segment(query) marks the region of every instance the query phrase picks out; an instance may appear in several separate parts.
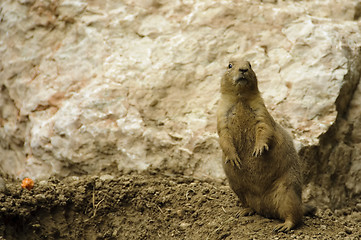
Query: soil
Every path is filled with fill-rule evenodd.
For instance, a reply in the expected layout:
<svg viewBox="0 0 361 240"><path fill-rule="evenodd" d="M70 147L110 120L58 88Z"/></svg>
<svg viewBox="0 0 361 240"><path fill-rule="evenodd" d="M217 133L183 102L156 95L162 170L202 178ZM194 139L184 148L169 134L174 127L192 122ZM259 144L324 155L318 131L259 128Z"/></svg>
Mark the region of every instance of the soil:
<svg viewBox="0 0 361 240"><path fill-rule="evenodd" d="M36 181L33 190L21 189L21 181L7 181L5 190L0 193L0 239L154 239L361 239L361 209L360 204L348 207L334 212L329 209L319 209L314 217L304 217L304 224L288 233L274 233L273 228L281 221L274 219L268 219L258 215L246 217L237 217L237 213L241 208L238 200L225 182L219 182L210 179L202 180L180 174L154 170L150 170L142 173L131 173L120 176L107 174L99 176L74 176L61 179L52 178L48 180Z"/></svg>

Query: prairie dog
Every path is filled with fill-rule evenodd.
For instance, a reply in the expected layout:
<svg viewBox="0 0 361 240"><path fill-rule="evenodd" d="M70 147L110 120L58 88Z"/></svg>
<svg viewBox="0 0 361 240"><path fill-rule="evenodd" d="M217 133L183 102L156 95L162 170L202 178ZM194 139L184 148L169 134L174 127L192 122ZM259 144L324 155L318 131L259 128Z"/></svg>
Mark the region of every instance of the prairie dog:
<svg viewBox="0 0 361 240"><path fill-rule="evenodd" d="M294 147L292 138L272 117L266 108L258 88L257 78L248 61L238 60L229 61L228 69L223 76L221 82L221 96L217 113L217 130L219 137L219 143L223 153L222 161L224 170L228 179L231 188L237 195L242 203L246 208L240 213L244 216L250 215L256 212L266 217L282 219L284 223L278 225L274 231L287 232L302 222L302 216L314 210L314 208L302 204L302 175L298 155Z"/></svg>

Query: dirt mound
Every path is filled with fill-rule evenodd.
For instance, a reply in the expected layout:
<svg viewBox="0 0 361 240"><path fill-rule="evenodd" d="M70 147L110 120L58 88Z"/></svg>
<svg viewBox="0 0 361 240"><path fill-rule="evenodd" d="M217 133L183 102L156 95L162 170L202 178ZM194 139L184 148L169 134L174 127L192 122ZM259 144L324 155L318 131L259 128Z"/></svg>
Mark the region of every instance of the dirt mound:
<svg viewBox="0 0 361 240"><path fill-rule="evenodd" d="M149 171L140 174L134 173L121 176L107 175L95 176L70 177L60 180L53 178L46 181L35 181L35 187L31 190L22 189L19 182L7 182L7 187L0 195L0 235L0 239L153 239L308 239L312 238L323 239L336 239L340 238L357 239L361 238L360 224L361 220L361 208L347 208L334 213L327 209L318 211L315 217L305 217L303 225L287 234L282 233L278 234L271 232L280 221L265 218L258 215L237 218L236 214L240 209L238 200L225 183L221 183L210 180L201 180L179 174L173 174L155 171Z"/></svg>

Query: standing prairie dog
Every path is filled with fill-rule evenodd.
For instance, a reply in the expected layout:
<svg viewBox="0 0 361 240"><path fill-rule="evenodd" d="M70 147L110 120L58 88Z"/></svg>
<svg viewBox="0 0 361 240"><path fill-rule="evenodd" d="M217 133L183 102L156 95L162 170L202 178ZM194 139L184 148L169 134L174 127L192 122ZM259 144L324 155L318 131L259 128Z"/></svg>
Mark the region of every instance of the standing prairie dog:
<svg viewBox="0 0 361 240"><path fill-rule="evenodd" d="M282 219L285 223L279 224L274 230L278 232L287 232L302 222L303 215L312 212L316 209L302 203L301 197L302 191L302 180L301 169L298 156L291 137L272 117L267 110L258 88L257 78L248 61L234 60L229 63L228 68L221 80L221 96L217 113L217 130L219 137L219 143L223 153L223 166L231 188L238 196L242 204L246 207L240 214L244 216L257 213L266 217Z"/></svg>

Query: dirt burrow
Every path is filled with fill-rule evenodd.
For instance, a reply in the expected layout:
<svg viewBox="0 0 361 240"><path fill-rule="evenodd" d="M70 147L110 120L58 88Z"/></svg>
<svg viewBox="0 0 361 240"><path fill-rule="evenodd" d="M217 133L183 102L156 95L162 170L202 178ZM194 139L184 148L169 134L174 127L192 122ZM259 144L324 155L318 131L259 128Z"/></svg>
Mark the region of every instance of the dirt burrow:
<svg viewBox="0 0 361 240"><path fill-rule="evenodd" d="M361 239L361 209L359 205L339 210L335 213L327 209L318 209L315 217L304 217L304 224L289 233L273 233L273 228L281 221L273 219L268 219L258 215L247 217L236 217L236 213L241 209L238 200L227 185L213 180L201 180L181 175L156 171L148 171L141 173L133 173L121 176L110 175L94 176L70 177L60 180L54 178L44 181L36 181L33 190L22 189L20 181L7 181L6 188L0 195L0 239L154 239Z"/></svg>

